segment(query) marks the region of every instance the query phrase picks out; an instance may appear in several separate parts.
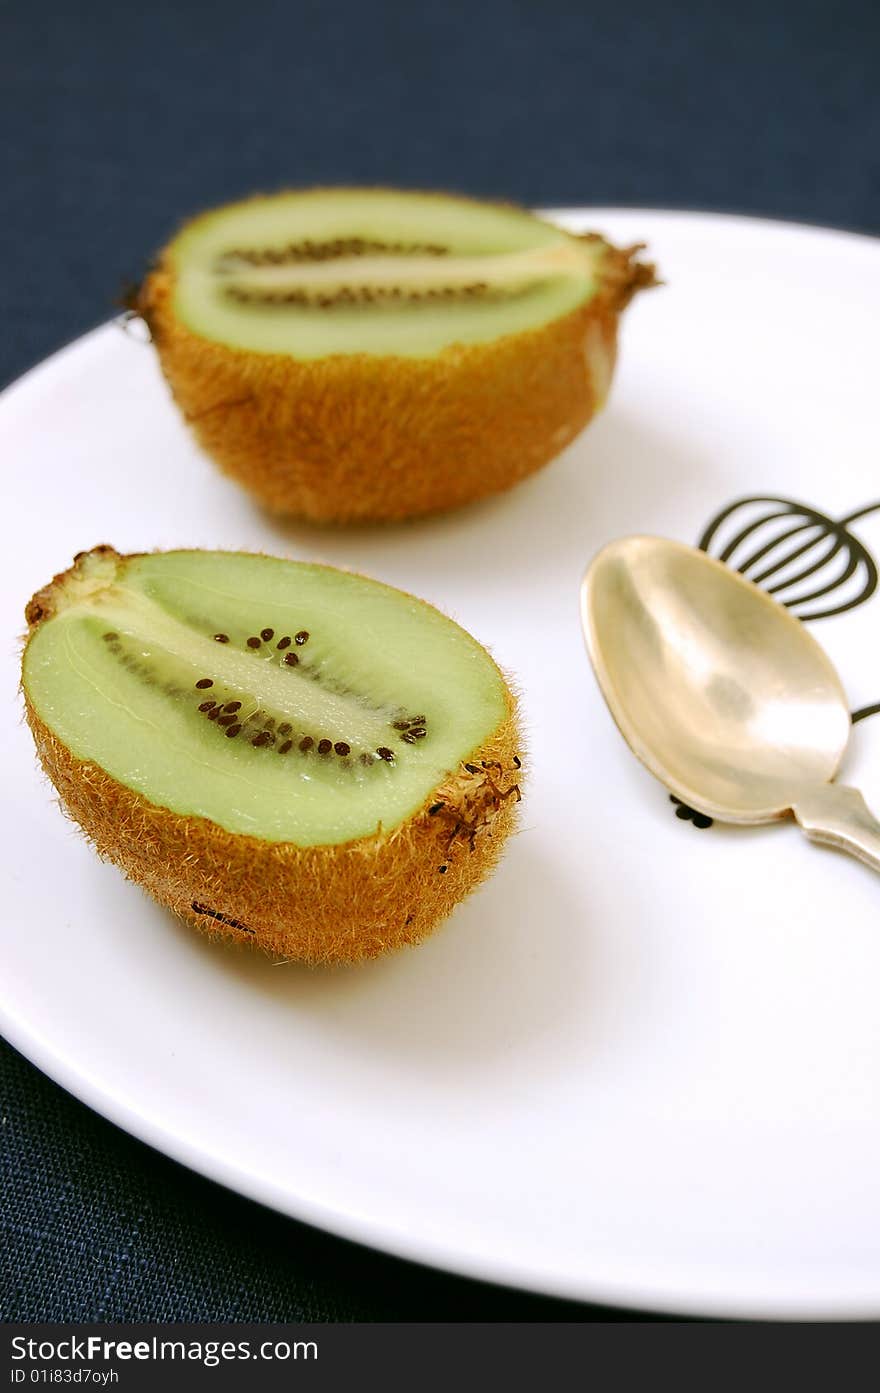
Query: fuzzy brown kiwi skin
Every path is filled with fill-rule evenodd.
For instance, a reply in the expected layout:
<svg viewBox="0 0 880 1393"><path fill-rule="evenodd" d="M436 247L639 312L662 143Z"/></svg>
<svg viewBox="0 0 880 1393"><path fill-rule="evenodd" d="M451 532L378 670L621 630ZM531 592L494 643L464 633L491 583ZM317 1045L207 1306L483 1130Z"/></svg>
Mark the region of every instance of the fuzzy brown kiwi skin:
<svg viewBox="0 0 880 1393"><path fill-rule="evenodd" d="M174 399L205 451L270 510L324 522L396 520L455 507L508 488L548 463L579 434L604 401L615 366L619 315L639 289L656 284L653 267L636 259L642 245L617 250L596 234L585 235L604 248L601 285L588 303L538 329L507 335L487 343L450 346L427 359L343 353L313 360L241 351L192 333L174 314L175 275L171 255L163 253L130 304L147 322Z"/></svg>
<svg viewBox="0 0 880 1393"><path fill-rule="evenodd" d="M491 735L435 788L420 810L401 827L336 846L300 847L291 843L272 843L228 831L207 818L183 816L154 804L119 782L97 764L77 758L41 719L24 691L25 710L42 767L58 793L63 809L82 829L100 855L115 864L163 904L203 932L252 944L277 957L313 965L358 962L424 939L493 868L516 821L523 772L515 697L507 686L507 712ZM28 641L58 606L58 595L76 567L57 576L27 603ZM116 555L109 546L94 550Z"/></svg>

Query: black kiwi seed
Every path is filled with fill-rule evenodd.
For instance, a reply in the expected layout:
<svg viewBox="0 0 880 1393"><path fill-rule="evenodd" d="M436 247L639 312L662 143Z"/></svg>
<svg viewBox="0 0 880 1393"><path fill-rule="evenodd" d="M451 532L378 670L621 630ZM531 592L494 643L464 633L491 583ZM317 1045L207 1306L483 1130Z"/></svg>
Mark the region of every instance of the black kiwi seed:
<svg viewBox="0 0 880 1393"><path fill-rule="evenodd" d="M258 649L261 645L261 639L255 636L252 636L247 639L247 647L254 649Z"/></svg>
<svg viewBox="0 0 880 1393"><path fill-rule="evenodd" d="M513 760L514 766L518 769L522 767L522 761L518 755L514 755Z"/></svg>
<svg viewBox="0 0 880 1393"><path fill-rule="evenodd" d="M292 730L292 726L286 722L279 725L278 730L279 735L286 736L290 734Z"/></svg>
<svg viewBox="0 0 880 1393"><path fill-rule="evenodd" d="M197 709L201 712L212 711L216 703L212 699L201 703Z"/></svg>
<svg viewBox="0 0 880 1393"><path fill-rule="evenodd" d="M198 689L206 689L213 686L213 680L209 678L203 678L196 681L195 686Z"/></svg>
<svg viewBox="0 0 880 1393"><path fill-rule="evenodd" d="M218 723L222 726L228 727L234 724L237 724L237 717L233 714L227 714L218 716Z"/></svg>
<svg viewBox="0 0 880 1393"><path fill-rule="evenodd" d="M278 750L278 754L286 754L292 747L293 741L287 738L281 745Z"/></svg>
<svg viewBox="0 0 880 1393"><path fill-rule="evenodd" d="M222 708L218 705L208 712L208 720L217 720L221 714Z"/></svg>
<svg viewBox="0 0 880 1393"><path fill-rule="evenodd" d="M341 756L345 756L350 754L350 745L343 741L335 742L334 748L336 753Z"/></svg>
<svg viewBox="0 0 880 1393"><path fill-rule="evenodd" d="M409 731L405 731L401 736L401 740L406 743L412 744L415 743L415 736Z"/></svg>
<svg viewBox="0 0 880 1393"><path fill-rule="evenodd" d="M376 752L381 759L387 762L394 762L394 756L393 751L386 747L379 747Z"/></svg>
<svg viewBox="0 0 880 1393"><path fill-rule="evenodd" d="M272 739L271 735L265 731L258 734L252 739L251 744L255 747L263 747L269 744Z"/></svg>
<svg viewBox="0 0 880 1393"><path fill-rule="evenodd" d="M392 728L396 730L403 731L409 729L409 720L407 717L406 719L398 720L392 723Z"/></svg>
<svg viewBox="0 0 880 1393"><path fill-rule="evenodd" d="M367 752L363 752L360 756L360 762L365 766L370 767L374 762L374 756Z"/></svg>
<svg viewBox="0 0 880 1393"><path fill-rule="evenodd" d="M421 726L426 725L426 715L416 715L408 718L410 727Z"/></svg>
<svg viewBox="0 0 880 1393"><path fill-rule="evenodd" d="M240 724L235 724L228 726L225 733L228 738L232 738L238 735L242 728Z"/></svg>
<svg viewBox="0 0 880 1393"><path fill-rule="evenodd" d="M315 744L313 737L307 735L300 740L298 748L303 752L308 752Z"/></svg>
<svg viewBox="0 0 880 1393"><path fill-rule="evenodd" d="M103 634L103 639L108 642L112 642L117 640L119 636L117 632L108 631Z"/></svg>
<svg viewBox="0 0 880 1393"><path fill-rule="evenodd" d="M265 628L261 630L260 636L263 641L268 642L274 637L274 630L271 628Z"/></svg>
<svg viewBox="0 0 880 1393"><path fill-rule="evenodd" d="M299 659L295 653L287 653L284 659L285 664L292 667L298 665Z"/></svg>
<svg viewBox="0 0 880 1393"><path fill-rule="evenodd" d="M473 773L478 773L479 771L477 766L473 764L468 763L463 766L468 772Z"/></svg>
<svg viewBox="0 0 880 1393"><path fill-rule="evenodd" d="M318 745L318 754L325 755L329 753L333 747L331 741L325 738L320 741Z"/></svg>
<svg viewBox="0 0 880 1393"><path fill-rule="evenodd" d="M301 630L295 636L295 643L300 646L306 643L310 636L309 631Z"/></svg>
<svg viewBox="0 0 880 1393"><path fill-rule="evenodd" d="M277 650L284 650L290 646L291 640L289 636L285 636L280 639L276 646Z"/></svg>
<svg viewBox="0 0 880 1393"><path fill-rule="evenodd" d="M213 636L215 641L222 643L229 643L229 636L224 633L218 633Z"/></svg>
<svg viewBox="0 0 880 1393"><path fill-rule="evenodd" d="M224 709L225 712L232 713L240 710L242 703L236 700L225 704Z"/></svg>
<svg viewBox="0 0 880 1393"><path fill-rule="evenodd" d="M418 740L426 737L427 732L425 726L416 726L409 729L409 736L416 740Z"/></svg>
<svg viewBox="0 0 880 1393"><path fill-rule="evenodd" d="M429 815L433 816L440 812L443 809L444 805L441 801L431 806L428 810Z"/></svg>
<svg viewBox="0 0 880 1393"><path fill-rule="evenodd" d="M438 866L438 870L440 874L445 874L448 868L446 864Z"/></svg>

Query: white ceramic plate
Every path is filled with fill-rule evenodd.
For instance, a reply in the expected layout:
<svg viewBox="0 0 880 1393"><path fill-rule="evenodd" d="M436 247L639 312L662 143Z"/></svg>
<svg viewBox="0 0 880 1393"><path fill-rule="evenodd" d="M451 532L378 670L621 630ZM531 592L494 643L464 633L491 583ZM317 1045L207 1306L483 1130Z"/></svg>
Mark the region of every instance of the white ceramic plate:
<svg viewBox="0 0 880 1393"><path fill-rule="evenodd" d="M618 738L589 671L578 625L578 583L587 559L610 537L650 531L695 542L725 505L754 494L791 498L835 520L880 500L876 413L880 242L818 229L715 216L598 209L566 214L574 228L597 227L619 242L648 240L668 286L639 298L626 317L619 374L608 410L558 462L511 493L457 514L396 528L331 532L271 520L197 452L171 404L151 350L113 324L89 335L25 377L0 402L0 444L8 490L2 588L7 718L2 726L4 907L0 946L0 1022L12 1043L87 1104L183 1163L286 1213L391 1252L472 1275L573 1297L686 1312L798 1317L880 1316L880 879L844 856L810 846L793 825L704 830L683 819ZM24 601L78 550L106 540L122 550L180 546L252 548L349 565L437 602L488 645L522 688L530 754L523 827L495 878L422 947L360 969L310 972L204 942L98 860L58 811L17 713L17 641ZM880 702L880 596L811 626L838 664L855 708ZM835 559L857 557L853 577L804 611L852 601L871 588L870 554L880 555L880 511L853 522ZM880 809L880 715L857 724L845 773ZM716 555L728 538L773 505L739 509L710 544ZM757 527L754 548L785 522Z"/></svg>

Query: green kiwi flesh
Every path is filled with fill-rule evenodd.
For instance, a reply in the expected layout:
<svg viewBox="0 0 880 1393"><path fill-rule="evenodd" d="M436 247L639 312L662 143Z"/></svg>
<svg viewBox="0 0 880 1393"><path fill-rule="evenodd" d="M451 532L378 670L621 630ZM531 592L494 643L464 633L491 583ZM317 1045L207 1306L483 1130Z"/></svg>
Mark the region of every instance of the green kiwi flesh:
<svg viewBox="0 0 880 1393"><path fill-rule="evenodd" d="M577 238L517 208L446 196L387 190L324 189L285 193L229 205L193 220L169 245L166 262L175 275L174 313L193 333L238 349L310 360L340 353L429 357L454 344L479 343L541 327L584 304L598 289L606 246L599 238Z"/></svg>
<svg viewBox="0 0 880 1393"><path fill-rule="evenodd" d="M121 784L171 812L209 819L228 831L301 846L335 845L397 827L414 814L442 779L499 726L508 711L505 680L485 650L461 628L428 604L380 583L327 567L241 553L181 551L122 557L108 547L81 554L74 569L52 588L52 609L33 631L24 655L23 686L35 713L76 758L95 763Z"/></svg>

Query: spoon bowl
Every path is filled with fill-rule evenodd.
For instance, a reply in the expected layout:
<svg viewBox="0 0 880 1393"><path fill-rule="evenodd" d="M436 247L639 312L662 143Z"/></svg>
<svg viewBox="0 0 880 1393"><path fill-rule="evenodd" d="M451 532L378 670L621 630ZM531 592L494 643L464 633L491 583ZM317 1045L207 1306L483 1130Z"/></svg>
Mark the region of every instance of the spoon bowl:
<svg viewBox="0 0 880 1393"><path fill-rule="evenodd" d="M587 646L602 693L625 740L648 769L685 803L718 819L736 823L764 823L793 812L810 836L846 848L880 868L880 829L856 791L831 785L847 746L852 723L845 691L829 658L798 619L750 581L697 549L656 537L629 537L605 546L588 568L581 590L581 615ZM859 824L860 846L851 845L854 819ZM877 840L865 845L866 828Z"/></svg>

